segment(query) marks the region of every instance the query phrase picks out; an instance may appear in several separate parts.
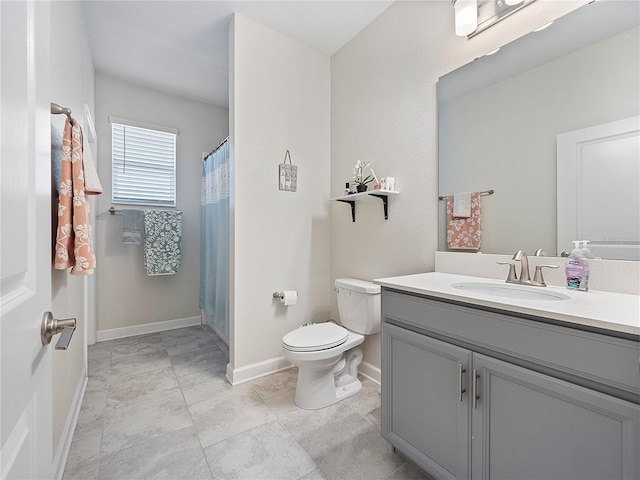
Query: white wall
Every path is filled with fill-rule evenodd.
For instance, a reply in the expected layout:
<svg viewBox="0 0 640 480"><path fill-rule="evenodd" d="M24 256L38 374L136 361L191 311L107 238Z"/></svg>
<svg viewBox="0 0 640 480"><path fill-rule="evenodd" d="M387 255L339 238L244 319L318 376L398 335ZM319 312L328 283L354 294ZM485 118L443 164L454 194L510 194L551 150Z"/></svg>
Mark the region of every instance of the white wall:
<svg viewBox="0 0 640 480"><path fill-rule="evenodd" d="M200 240L200 195L202 163L202 152L208 152L228 135L228 110L212 105L185 99L103 76L96 75L96 123L99 151L99 174L104 190L98 201L98 212L96 237L98 338L113 329L200 316L199 304ZM182 258L180 271L176 275L148 277L143 267L143 251L141 245L123 245L122 240L122 216L105 213L111 205L111 116L152 124L174 127L180 131L177 137L177 208L183 212Z"/></svg>
<svg viewBox="0 0 640 480"><path fill-rule="evenodd" d="M404 2L398 0L364 30L331 58L331 137L331 193L334 197L343 193L345 181L351 180L353 164L359 159L370 161L378 176L395 176L400 195L389 200L389 219L384 221L379 200L358 203L356 223L352 223L347 206L334 202L331 208L331 278L350 276L366 279L434 270L434 253L437 248L437 112L436 83L440 76L586 2L562 1L538 1L472 39L454 36L453 9L449 1ZM380 367L380 337L376 335L365 341L365 361ZM332 313L337 316L336 302L332 299Z"/></svg>
<svg viewBox="0 0 640 480"><path fill-rule="evenodd" d="M230 38L231 79L230 105L231 119L230 143L235 182L231 191L232 254L230 287L231 291L231 352L229 376L234 383L279 366L277 359L281 357L281 338L285 333L307 321L326 321L329 313L331 286L329 276L329 188L330 62L328 57L236 13L231 25ZM291 152L293 163L298 165L298 192L278 191L278 168L287 149ZM293 288L299 292L299 304L286 308L272 297L272 292Z"/></svg>
<svg viewBox="0 0 640 480"><path fill-rule="evenodd" d="M68 349L64 351L54 350L53 359L53 441L54 453L59 457L64 447L63 440L69 440L74 431L65 431L73 415L74 401L82 400L76 396L86 374L86 347L87 313L90 309L86 301L93 280L83 276L72 276L66 271L60 271L52 269L52 311L56 318L76 317L77 327ZM94 112L94 70L80 2L51 2L51 101L70 108L85 131L84 104L88 105L91 112ZM60 143L65 121L64 115L52 116L52 125Z"/></svg>

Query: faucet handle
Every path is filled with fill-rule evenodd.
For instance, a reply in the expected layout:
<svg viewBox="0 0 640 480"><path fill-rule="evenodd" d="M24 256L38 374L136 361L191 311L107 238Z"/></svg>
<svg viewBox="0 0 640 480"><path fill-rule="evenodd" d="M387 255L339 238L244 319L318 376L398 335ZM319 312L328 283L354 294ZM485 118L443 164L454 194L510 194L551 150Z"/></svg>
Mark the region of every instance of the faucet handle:
<svg viewBox="0 0 640 480"><path fill-rule="evenodd" d="M509 271L508 276L506 280L507 283L517 283L518 280L517 277L515 266L515 264L511 262L495 262L499 265L509 265Z"/></svg>
<svg viewBox="0 0 640 480"><path fill-rule="evenodd" d="M560 267L557 265L537 265L535 271L534 279L533 279L532 283L537 286L546 286L546 284L544 280L542 272L542 268L549 268L556 269Z"/></svg>

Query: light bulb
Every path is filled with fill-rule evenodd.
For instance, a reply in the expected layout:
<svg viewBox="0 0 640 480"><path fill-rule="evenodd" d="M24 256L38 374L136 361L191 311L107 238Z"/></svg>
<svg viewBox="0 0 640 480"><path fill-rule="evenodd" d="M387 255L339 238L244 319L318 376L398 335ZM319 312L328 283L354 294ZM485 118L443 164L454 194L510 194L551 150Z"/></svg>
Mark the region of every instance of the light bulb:
<svg viewBox="0 0 640 480"><path fill-rule="evenodd" d="M455 20L455 32L457 36L465 36L470 34L476 30L478 25L477 23L478 11L478 0L454 0Z"/></svg>

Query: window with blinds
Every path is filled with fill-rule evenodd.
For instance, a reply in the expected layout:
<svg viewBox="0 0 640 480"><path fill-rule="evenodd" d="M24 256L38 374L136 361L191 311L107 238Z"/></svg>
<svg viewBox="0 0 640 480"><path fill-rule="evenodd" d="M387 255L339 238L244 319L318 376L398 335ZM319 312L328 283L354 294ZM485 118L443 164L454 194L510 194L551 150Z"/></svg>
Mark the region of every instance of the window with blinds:
<svg viewBox="0 0 640 480"><path fill-rule="evenodd" d="M143 205L166 206L176 206L176 134L112 122L112 203Z"/></svg>

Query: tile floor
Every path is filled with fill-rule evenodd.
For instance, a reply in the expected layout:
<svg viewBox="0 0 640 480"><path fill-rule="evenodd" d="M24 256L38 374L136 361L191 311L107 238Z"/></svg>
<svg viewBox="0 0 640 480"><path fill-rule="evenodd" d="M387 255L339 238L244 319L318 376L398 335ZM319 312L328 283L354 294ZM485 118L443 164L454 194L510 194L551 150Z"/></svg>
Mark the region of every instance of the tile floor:
<svg viewBox="0 0 640 480"><path fill-rule="evenodd" d="M293 368L233 387L224 378L229 348L207 327L196 326L100 343L89 347L89 379L64 474L64 479L236 479L422 479L426 477L399 455L393 453L390 445L380 436L380 388L375 382L364 379L362 392L324 409L309 411L297 408L293 402L297 371Z"/></svg>

